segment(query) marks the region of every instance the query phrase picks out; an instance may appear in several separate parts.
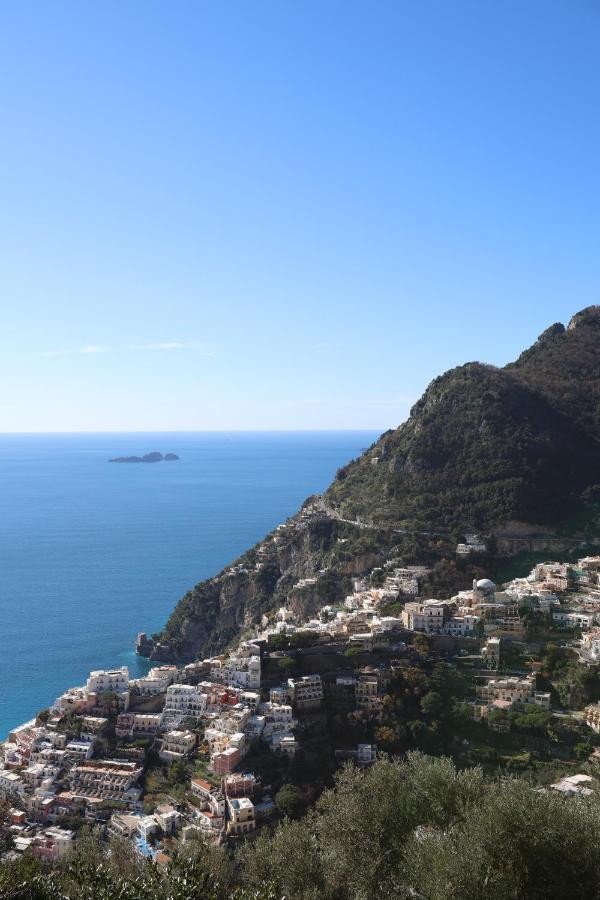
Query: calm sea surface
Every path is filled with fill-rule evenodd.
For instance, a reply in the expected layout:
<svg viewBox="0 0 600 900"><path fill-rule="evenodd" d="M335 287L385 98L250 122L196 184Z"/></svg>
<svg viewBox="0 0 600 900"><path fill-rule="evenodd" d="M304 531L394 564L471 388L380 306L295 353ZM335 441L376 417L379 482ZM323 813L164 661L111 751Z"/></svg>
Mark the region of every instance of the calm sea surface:
<svg viewBox="0 0 600 900"><path fill-rule="evenodd" d="M147 669L148 663L133 653L136 631L159 631L180 596L197 582L212 575L291 514L308 495L325 489L338 468L377 438L374 432L306 432L298 433L212 433L52 435L0 435L0 739L13 726L31 717L68 687L83 683L90 669L128 664L133 676ZM152 450L178 453L180 461L130 465L108 464L108 458L119 455L139 455Z"/></svg>

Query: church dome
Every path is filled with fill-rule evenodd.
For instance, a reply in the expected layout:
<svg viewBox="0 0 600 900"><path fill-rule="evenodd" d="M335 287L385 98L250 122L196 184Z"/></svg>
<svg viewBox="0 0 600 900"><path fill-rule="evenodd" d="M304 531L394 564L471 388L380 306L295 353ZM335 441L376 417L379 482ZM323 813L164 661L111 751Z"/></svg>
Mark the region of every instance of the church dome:
<svg viewBox="0 0 600 900"><path fill-rule="evenodd" d="M480 591L487 593L488 592L495 592L497 586L489 579L485 578L477 581L476 588Z"/></svg>

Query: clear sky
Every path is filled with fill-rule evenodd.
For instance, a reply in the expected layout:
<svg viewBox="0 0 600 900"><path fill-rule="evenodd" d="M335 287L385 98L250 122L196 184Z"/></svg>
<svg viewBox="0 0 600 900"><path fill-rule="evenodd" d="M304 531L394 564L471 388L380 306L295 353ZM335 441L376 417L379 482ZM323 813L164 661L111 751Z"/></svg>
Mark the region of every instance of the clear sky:
<svg viewBox="0 0 600 900"><path fill-rule="evenodd" d="M472 358L503 365L548 326L599 300L600 8L596 0L450 0L221 2L8 0L0 5L0 431L393 427L435 375Z"/></svg>

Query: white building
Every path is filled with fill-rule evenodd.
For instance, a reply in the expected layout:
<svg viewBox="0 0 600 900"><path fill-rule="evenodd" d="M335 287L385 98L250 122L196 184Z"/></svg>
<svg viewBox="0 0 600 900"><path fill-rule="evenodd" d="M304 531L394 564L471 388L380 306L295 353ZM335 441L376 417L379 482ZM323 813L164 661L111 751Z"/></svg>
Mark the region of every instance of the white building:
<svg viewBox="0 0 600 900"><path fill-rule="evenodd" d="M87 679L86 690L90 693L101 693L110 692L118 694L129 691L129 674L127 666L113 670L102 670L92 671Z"/></svg>
<svg viewBox="0 0 600 900"><path fill-rule="evenodd" d="M594 629L583 636L582 641L582 650L589 655L589 658L594 661L600 660L600 629Z"/></svg>
<svg viewBox="0 0 600 900"><path fill-rule="evenodd" d="M22 778L18 774L6 769L0 769L0 793L9 794L13 794L21 796L25 795L25 786Z"/></svg>
<svg viewBox="0 0 600 900"><path fill-rule="evenodd" d="M553 621L570 628L580 627L583 631L588 629L596 622L596 616L592 613L586 613L569 610L553 610L552 615Z"/></svg>
<svg viewBox="0 0 600 900"><path fill-rule="evenodd" d="M323 699L323 689L321 676L317 674L313 674L297 679L288 678L288 692L292 701L299 708L306 708L319 706Z"/></svg>
<svg viewBox="0 0 600 900"><path fill-rule="evenodd" d="M166 733L163 739L159 755L162 760L170 762L187 757L192 753L195 748L197 741L197 737L195 733L188 730L173 730Z"/></svg>
<svg viewBox="0 0 600 900"><path fill-rule="evenodd" d="M448 606L444 601L434 600L428 600L422 603L415 601L406 603L401 616L403 625L406 629L414 631L419 631L427 633L441 633L443 629L445 620L449 615Z"/></svg>
<svg viewBox="0 0 600 900"><path fill-rule="evenodd" d="M118 714L115 729L115 733L117 737L151 736L159 730L162 718L160 714L140 713L131 713L127 712Z"/></svg>
<svg viewBox="0 0 600 900"><path fill-rule="evenodd" d="M490 708L503 709L507 711L513 709L524 711L534 706L540 707L545 710L550 710L550 704L551 696L549 692L536 691L536 677L531 675L524 678L510 677L490 680L487 684L477 687L479 702L474 704L473 710L475 718L486 718Z"/></svg>
<svg viewBox="0 0 600 900"><path fill-rule="evenodd" d="M357 764L360 766L364 766L372 764L377 759L377 745L362 743L357 746Z"/></svg>
<svg viewBox="0 0 600 900"><path fill-rule="evenodd" d="M261 683L261 662L260 655L242 651L225 659L218 657L211 660L210 677L215 681L230 686L235 686L252 690L259 690Z"/></svg>
<svg viewBox="0 0 600 900"><path fill-rule="evenodd" d="M568 796L589 796L593 794L592 786L594 780L591 776L583 774L575 774L575 775L564 777L558 782L551 785L552 789Z"/></svg>
<svg viewBox="0 0 600 900"><path fill-rule="evenodd" d="M228 821L227 826L227 833L231 835L238 835L247 833L254 830L256 826L254 805L249 798L235 798L227 800Z"/></svg>
<svg viewBox="0 0 600 900"><path fill-rule="evenodd" d="M150 696L165 693L170 685L178 681L180 677L180 673L176 666L172 665L167 665L151 668L145 676L136 680L134 684L139 693L146 696Z"/></svg>
<svg viewBox="0 0 600 900"><path fill-rule="evenodd" d="M201 691L200 687L184 684L173 684L168 687L166 695L165 706L162 715L162 722L176 721L184 717L200 718L205 714L207 706L207 695Z"/></svg>
<svg viewBox="0 0 600 900"><path fill-rule="evenodd" d="M34 837L30 845L32 854L39 859L54 862L67 854L73 847L75 835L74 831L60 828L56 826L52 826L45 829Z"/></svg>

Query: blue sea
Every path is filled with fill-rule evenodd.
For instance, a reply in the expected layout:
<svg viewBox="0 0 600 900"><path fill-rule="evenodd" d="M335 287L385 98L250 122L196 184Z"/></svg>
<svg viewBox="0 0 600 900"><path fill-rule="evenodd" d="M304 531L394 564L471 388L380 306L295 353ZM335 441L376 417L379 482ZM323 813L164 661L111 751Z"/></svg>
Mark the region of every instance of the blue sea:
<svg viewBox="0 0 600 900"><path fill-rule="evenodd" d="M128 664L133 677L147 669L148 663L133 653L137 631L155 632L162 627L178 599L197 582L212 575L297 510L306 497L327 487L337 468L356 456L378 436L373 432L342 432L0 435L0 739L12 727L30 718L68 687L84 683L90 669ZM141 454L154 450L179 454L180 461L149 464L108 464L109 457Z"/></svg>

